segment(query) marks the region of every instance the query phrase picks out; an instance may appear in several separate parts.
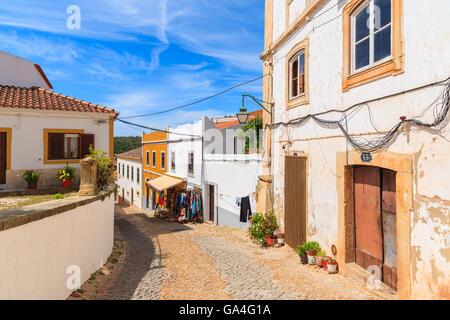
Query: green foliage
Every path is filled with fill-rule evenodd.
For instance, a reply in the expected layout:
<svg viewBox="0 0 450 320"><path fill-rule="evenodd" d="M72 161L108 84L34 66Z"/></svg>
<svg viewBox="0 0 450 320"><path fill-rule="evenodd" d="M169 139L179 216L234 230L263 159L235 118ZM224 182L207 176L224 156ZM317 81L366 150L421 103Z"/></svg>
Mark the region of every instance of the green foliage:
<svg viewBox="0 0 450 320"><path fill-rule="evenodd" d="M59 193L54 195L54 199L58 200L59 199L63 199L64 197L65 196Z"/></svg>
<svg viewBox="0 0 450 320"><path fill-rule="evenodd" d="M306 244L301 244L303 245L299 245L296 249L293 250L296 252L300 255L302 255L306 254L306 250L304 246Z"/></svg>
<svg viewBox="0 0 450 320"><path fill-rule="evenodd" d="M24 180L29 183L34 182L38 182L41 175L41 174L33 170L28 170L24 173L23 178Z"/></svg>
<svg viewBox="0 0 450 320"><path fill-rule="evenodd" d="M321 257L326 256L326 252L323 250L319 250L316 254L316 256L320 256L318 257L323 256Z"/></svg>
<svg viewBox="0 0 450 320"><path fill-rule="evenodd" d="M64 169L59 170L56 176L56 178L64 182L67 180L72 180L75 176L75 169L68 164L66 164L64 168Z"/></svg>
<svg viewBox="0 0 450 320"><path fill-rule="evenodd" d="M312 241L308 242L307 241L304 245L304 249L307 251L313 252L314 251L320 251L321 249L319 243Z"/></svg>
<svg viewBox="0 0 450 320"><path fill-rule="evenodd" d="M97 186L99 190L104 190L109 186L114 184L114 180L113 163L110 158L106 154L103 150L94 150L91 145L89 149L89 156L97 161Z"/></svg>
<svg viewBox="0 0 450 320"><path fill-rule="evenodd" d="M260 141L259 137L260 135L260 131L263 127L263 122L262 118L258 117L256 117L248 122L245 126L241 127L241 130L238 135L239 138L245 138L245 153L248 154L250 150L250 148L254 149L259 150L260 146ZM256 141L250 141L249 137L247 137L245 133L250 130L255 130L256 132Z"/></svg>
<svg viewBox="0 0 450 320"><path fill-rule="evenodd" d="M138 136L134 137L130 136L131 137L114 137L114 154L120 154L140 147L142 142L142 138Z"/></svg>
<svg viewBox="0 0 450 320"><path fill-rule="evenodd" d="M272 211L264 215L260 213L256 213L253 217L251 221L251 225L249 229L250 237L255 240L262 245L267 245L265 236L273 236L275 231L278 227L275 214Z"/></svg>

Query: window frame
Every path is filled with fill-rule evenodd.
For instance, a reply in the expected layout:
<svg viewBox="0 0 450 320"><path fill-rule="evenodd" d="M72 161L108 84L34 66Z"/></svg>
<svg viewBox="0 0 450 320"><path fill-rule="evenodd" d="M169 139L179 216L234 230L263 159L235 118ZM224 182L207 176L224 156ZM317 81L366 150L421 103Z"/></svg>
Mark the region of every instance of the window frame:
<svg viewBox="0 0 450 320"><path fill-rule="evenodd" d="M152 168L156 168L156 151L152 151Z"/></svg>
<svg viewBox="0 0 450 320"><path fill-rule="evenodd" d="M137 169L136 176L136 183L139 184L140 184L140 168L138 167L139 168L135 168Z"/></svg>
<svg viewBox="0 0 450 320"><path fill-rule="evenodd" d="M60 164L74 164L79 163L82 158L79 150L79 153L79 159L54 159L56 160L49 159L49 134L77 134L81 136L86 132L82 129L43 129L44 156L44 160L43 161L45 165ZM79 149L81 148L81 143L79 140Z"/></svg>
<svg viewBox="0 0 450 320"><path fill-rule="evenodd" d="M309 83L309 38L305 38L294 46L289 52L286 57L286 76L285 89L286 109L289 110L300 106L309 104L310 100ZM292 80L291 75L291 62L296 59L294 58L299 56L303 53L304 55L304 92L295 97L291 97L291 84Z"/></svg>
<svg viewBox="0 0 450 320"><path fill-rule="evenodd" d="M161 151L161 170L166 170L166 153L165 151Z"/></svg>
<svg viewBox="0 0 450 320"><path fill-rule="evenodd" d="M146 151L146 164L148 168L150 165L150 152L148 151Z"/></svg>
<svg viewBox="0 0 450 320"><path fill-rule="evenodd" d="M350 0L343 9L343 67L343 72L342 91L345 92L355 87L389 76L404 73L404 51L402 38L403 0L392 0L391 5L391 56L359 69L354 70L354 63L355 59L354 52L355 27L354 22L354 16L362 11L366 3L373 1L371 0ZM371 57L370 61L373 61Z"/></svg>
<svg viewBox="0 0 450 320"><path fill-rule="evenodd" d="M192 176L194 175L195 165L195 155L193 151L189 151L191 152L188 152L188 167L187 169L188 175ZM191 163L191 154L192 156L192 164ZM192 172L190 169L192 165L192 170Z"/></svg>
<svg viewBox="0 0 450 320"><path fill-rule="evenodd" d="M176 153L175 151L171 151L171 172L176 172L176 165L175 161L176 159Z"/></svg>

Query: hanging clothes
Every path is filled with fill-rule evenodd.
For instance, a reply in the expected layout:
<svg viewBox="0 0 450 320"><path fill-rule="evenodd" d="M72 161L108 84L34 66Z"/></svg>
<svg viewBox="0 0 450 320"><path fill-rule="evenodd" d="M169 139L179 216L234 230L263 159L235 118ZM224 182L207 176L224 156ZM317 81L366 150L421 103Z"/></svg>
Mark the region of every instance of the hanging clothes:
<svg viewBox="0 0 450 320"><path fill-rule="evenodd" d="M241 222L245 223L250 219L252 218L252 213L250 204L250 200L248 196L241 199L240 221Z"/></svg>

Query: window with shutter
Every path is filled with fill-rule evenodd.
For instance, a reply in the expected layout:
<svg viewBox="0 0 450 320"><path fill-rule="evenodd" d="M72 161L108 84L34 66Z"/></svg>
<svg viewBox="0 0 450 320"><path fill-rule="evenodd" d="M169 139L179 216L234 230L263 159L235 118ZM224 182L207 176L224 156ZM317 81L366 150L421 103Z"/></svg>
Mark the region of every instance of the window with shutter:
<svg viewBox="0 0 450 320"><path fill-rule="evenodd" d="M82 134L81 137L81 157L83 158L89 155L89 148L92 146L95 150L95 135L91 134Z"/></svg>

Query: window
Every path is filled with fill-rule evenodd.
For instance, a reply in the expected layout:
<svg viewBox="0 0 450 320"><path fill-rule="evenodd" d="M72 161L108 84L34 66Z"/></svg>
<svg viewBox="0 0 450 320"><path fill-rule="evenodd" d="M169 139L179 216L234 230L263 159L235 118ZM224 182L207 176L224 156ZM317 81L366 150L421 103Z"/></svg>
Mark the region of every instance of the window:
<svg viewBox="0 0 450 320"><path fill-rule="evenodd" d="M165 170L165 163L166 161L165 156L165 152L161 152L161 170Z"/></svg>
<svg viewBox="0 0 450 320"><path fill-rule="evenodd" d="M175 158L175 153L173 150L171 153L171 171L174 172L176 171Z"/></svg>
<svg viewBox="0 0 450 320"><path fill-rule="evenodd" d="M140 170L141 169L137 168L137 172L136 177L137 184L140 184Z"/></svg>
<svg viewBox="0 0 450 320"><path fill-rule="evenodd" d="M60 161L50 163L73 163L89 154L89 147L94 145L94 135L90 134L84 134L82 130L67 130L67 131L59 129L44 129L44 164L51 164L47 161Z"/></svg>
<svg viewBox="0 0 450 320"><path fill-rule="evenodd" d="M156 166L156 153L154 150L152 153L152 165L154 169Z"/></svg>
<svg viewBox="0 0 450 320"><path fill-rule="evenodd" d="M146 154L146 165L149 166L150 164L149 151L147 151Z"/></svg>
<svg viewBox="0 0 450 320"><path fill-rule="evenodd" d="M122 175L125 176L125 168L123 163L122 166Z"/></svg>
<svg viewBox="0 0 450 320"><path fill-rule="evenodd" d="M131 167L131 181L134 181L134 167Z"/></svg>
<svg viewBox="0 0 450 320"><path fill-rule="evenodd" d="M352 58L352 71L356 72L391 57L392 10L391 3L392 0L371 0L364 3L352 16Z"/></svg>
<svg viewBox="0 0 450 320"><path fill-rule="evenodd" d="M129 179L130 175L129 176L130 171L129 173L129 167L127 164L127 179Z"/></svg>
<svg viewBox="0 0 450 320"><path fill-rule="evenodd" d="M121 172L121 167L119 162L118 167L118 173L120 176Z"/></svg>
<svg viewBox="0 0 450 320"><path fill-rule="evenodd" d="M309 77L308 75L309 69L308 65L309 61L309 39L305 39L293 47L286 57L286 93L287 109L289 109L309 103L309 83L308 85Z"/></svg>
<svg viewBox="0 0 450 320"><path fill-rule="evenodd" d="M193 174L194 172L194 154L193 152L189 152L188 157L188 174Z"/></svg>
<svg viewBox="0 0 450 320"><path fill-rule="evenodd" d="M403 72L403 56L401 23L402 13L402 0L350 0L344 8L343 12L344 48L344 54L343 91L346 91L353 87L391 75Z"/></svg>

